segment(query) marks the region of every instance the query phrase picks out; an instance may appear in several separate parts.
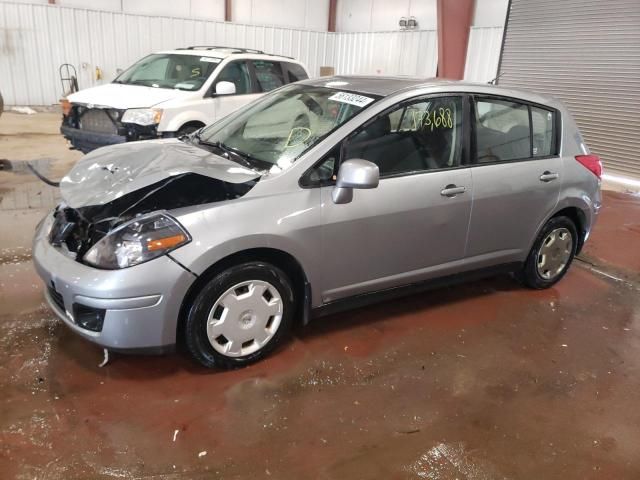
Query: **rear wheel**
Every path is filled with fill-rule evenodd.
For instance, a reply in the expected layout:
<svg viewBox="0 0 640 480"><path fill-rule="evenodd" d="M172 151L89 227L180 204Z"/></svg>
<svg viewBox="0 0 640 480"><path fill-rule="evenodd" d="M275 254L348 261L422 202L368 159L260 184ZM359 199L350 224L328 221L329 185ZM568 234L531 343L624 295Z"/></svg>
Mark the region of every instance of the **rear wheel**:
<svg viewBox="0 0 640 480"><path fill-rule="evenodd" d="M271 264L260 262L249 262L232 267L216 275L202 289L196 297L188 313L185 325L185 338L188 349L193 357L206 367L234 368L247 365L260 359L272 351L285 336L291 325L295 307L293 292L290 281L284 272Z"/></svg>
<svg viewBox="0 0 640 480"><path fill-rule="evenodd" d="M565 275L575 256L577 245L577 232L576 227L572 220L567 217L559 216L549 220L542 229L537 238L522 270L520 276L523 283L530 288L541 289L548 288L555 284Z"/></svg>

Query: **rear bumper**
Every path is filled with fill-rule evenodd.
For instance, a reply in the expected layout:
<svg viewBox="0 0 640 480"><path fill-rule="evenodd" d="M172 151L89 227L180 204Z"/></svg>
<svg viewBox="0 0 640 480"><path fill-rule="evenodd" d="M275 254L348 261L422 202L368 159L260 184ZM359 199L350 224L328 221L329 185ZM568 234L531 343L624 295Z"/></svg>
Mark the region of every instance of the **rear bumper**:
<svg viewBox="0 0 640 480"><path fill-rule="evenodd" d="M60 129L63 136L70 141L73 146L84 153L87 153L95 149L103 146L124 143L127 141L126 136L120 135L90 132L62 125Z"/></svg>
<svg viewBox="0 0 640 480"><path fill-rule="evenodd" d="M600 190L596 199L590 204L590 216L588 220L588 224L585 229L583 239L579 246L577 253L579 253L586 242L589 238L592 231L597 222L599 214L602 208L601 195Z"/></svg>
<svg viewBox="0 0 640 480"><path fill-rule="evenodd" d="M175 344L179 311L184 298L195 277L168 257L164 256L136 266L120 270L100 270L80 263L68 257L49 243L46 233L51 226L51 215L43 223L36 235L33 246L33 259L37 272L45 284L45 299L55 314L73 331L84 338L103 347L118 351L150 351L169 350ZM104 319L100 331L93 331L82 327L74 317L77 305L104 310Z"/></svg>

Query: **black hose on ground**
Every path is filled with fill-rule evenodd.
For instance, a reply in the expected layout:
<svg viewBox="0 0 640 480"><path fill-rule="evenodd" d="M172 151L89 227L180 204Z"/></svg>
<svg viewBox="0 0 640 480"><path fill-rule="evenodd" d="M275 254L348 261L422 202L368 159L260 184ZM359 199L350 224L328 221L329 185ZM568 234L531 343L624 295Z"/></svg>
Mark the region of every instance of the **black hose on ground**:
<svg viewBox="0 0 640 480"><path fill-rule="evenodd" d="M37 177L42 181L48 185L55 187L59 187L60 183L59 182L55 182L45 177L32 166L30 162L25 162L30 171Z"/></svg>

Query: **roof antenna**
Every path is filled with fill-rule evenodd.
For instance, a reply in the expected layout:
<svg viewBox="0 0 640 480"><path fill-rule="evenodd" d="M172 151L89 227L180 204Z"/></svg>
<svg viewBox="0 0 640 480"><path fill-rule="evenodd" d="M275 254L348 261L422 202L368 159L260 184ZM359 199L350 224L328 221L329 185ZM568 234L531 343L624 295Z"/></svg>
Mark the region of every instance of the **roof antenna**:
<svg viewBox="0 0 640 480"><path fill-rule="evenodd" d="M499 74L494 78L488 82L487 83L491 85L496 85L497 80L505 74L507 72L503 72Z"/></svg>

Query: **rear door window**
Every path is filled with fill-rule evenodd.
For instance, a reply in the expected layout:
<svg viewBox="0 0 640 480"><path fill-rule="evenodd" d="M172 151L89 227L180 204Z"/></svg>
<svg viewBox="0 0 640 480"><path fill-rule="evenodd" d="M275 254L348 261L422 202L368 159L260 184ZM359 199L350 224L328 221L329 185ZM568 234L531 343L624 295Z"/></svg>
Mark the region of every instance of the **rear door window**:
<svg viewBox="0 0 640 480"><path fill-rule="evenodd" d="M477 159L478 163L486 163L525 159L531 157L531 144L528 106L517 102L493 99L479 99L476 103L476 139Z"/></svg>
<svg viewBox="0 0 640 480"><path fill-rule="evenodd" d="M252 61L255 72L256 79L258 84L259 91L263 92L267 92L285 84L282 66L279 62L263 60L254 60Z"/></svg>
<svg viewBox="0 0 640 480"><path fill-rule="evenodd" d="M532 106L531 109L531 114L533 138L533 148L532 152L534 157L542 157L554 154L555 140L555 115L552 111Z"/></svg>

